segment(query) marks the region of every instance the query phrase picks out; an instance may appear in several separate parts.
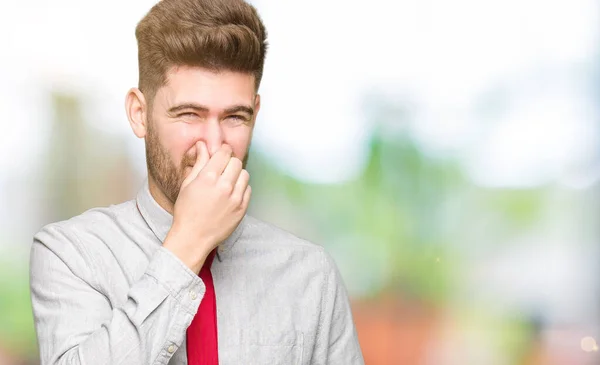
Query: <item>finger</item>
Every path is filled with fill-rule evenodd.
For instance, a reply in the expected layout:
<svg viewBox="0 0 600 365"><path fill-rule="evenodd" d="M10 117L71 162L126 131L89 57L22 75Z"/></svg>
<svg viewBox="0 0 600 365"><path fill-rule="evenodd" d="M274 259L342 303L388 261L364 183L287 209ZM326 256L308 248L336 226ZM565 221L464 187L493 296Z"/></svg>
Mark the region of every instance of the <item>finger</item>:
<svg viewBox="0 0 600 365"><path fill-rule="evenodd" d="M233 188L238 179L239 175L242 170L242 161L235 157L232 157L227 165L220 178L223 183L227 183L233 191Z"/></svg>
<svg viewBox="0 0 600 365"><path fill-rule="evenodd" d="M232 193L232 198L241 203L243 200L244 195L249 182L250 177L248 172L246 171L248 170L243 169L239 174Z"/></svg>
<svg viewBox="0 0 600 365"><path fill-rule="evenodd" d="M184 181L183 186L187 185L190 182L194 180L209 160L210 158L208 150L206 144L202 141L197 141L195 147L196 145L196 151L197 155L196 157L196 161L191 171Z"/></svg>
<svg viewBox="0 0 600 365"><path fill-rule="evenodd" d="M199 171L203 169L206 165L210 159L210 154L207 147L206 143L200 140L198 144L197 142L197 159L195 167L199 164Z"/></svg>
<svg viewBox="0 0 600 365"><path fill-rule="evenodd" d="M248 185L244 193L244 196L242 201L241 208L245 211L246 211L249 205L250 200L251 196L251 190L252 190L250 185Z"/></svg>
<svg viewBox="0 0 600 365"><path fill-rule="evenodd" d="M232 150L230 146L224 143L219 149L210 159L202 170L202 174L213 175L218 178L223 172L230 160L232 155Z"/></svg>

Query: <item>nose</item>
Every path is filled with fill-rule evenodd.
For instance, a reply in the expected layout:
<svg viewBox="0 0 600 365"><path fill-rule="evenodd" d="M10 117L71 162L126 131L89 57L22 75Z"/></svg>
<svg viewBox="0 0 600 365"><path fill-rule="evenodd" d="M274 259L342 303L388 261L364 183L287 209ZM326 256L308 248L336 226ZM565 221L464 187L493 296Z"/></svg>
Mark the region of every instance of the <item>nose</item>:
<svg viewBox="0 0 600 365"><path fill-rule="evenodd" d="M204 127L200 139L205 141L208 150L210 155L211 156L219 150L224 141L224 135L221 124L217 121L208 121L202 126Z"/></svg>

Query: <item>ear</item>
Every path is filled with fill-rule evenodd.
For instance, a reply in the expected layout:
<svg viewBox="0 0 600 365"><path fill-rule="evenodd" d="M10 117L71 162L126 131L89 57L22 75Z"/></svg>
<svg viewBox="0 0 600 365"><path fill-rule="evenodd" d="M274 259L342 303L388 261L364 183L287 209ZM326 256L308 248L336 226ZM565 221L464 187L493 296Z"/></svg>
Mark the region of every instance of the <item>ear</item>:
<svg viewBox="0 0 600 365"><path fill-rule="evenodd" d="M259 94L256 94L254 104L254 110L253 121L252 125L254 126L256 121L257 116L260 109L261 103L261 98Z"/></svg>
<svg viewBox="0 0 600 365"><path fill-rule="evenodd" d="M148 112L145 98L141 91L137 88L131 88L126 95L125 108L130 125L135 135L139 138L145 138L147 131L147 114Z"/></svg>

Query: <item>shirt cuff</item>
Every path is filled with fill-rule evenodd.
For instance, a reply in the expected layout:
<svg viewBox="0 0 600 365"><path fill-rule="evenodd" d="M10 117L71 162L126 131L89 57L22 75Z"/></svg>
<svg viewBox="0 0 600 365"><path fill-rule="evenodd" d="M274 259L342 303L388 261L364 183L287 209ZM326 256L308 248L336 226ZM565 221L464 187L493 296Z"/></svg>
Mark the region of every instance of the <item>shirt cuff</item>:
<svg viewBox="0 0 600 365"><path fill-rule="evenodd" d="M182 306L187 311L194 316L197 311L200 303L205 293L206 288L202 280L169 250L161 246L156 251L147 269L146 273L156 279Z"/></svg>

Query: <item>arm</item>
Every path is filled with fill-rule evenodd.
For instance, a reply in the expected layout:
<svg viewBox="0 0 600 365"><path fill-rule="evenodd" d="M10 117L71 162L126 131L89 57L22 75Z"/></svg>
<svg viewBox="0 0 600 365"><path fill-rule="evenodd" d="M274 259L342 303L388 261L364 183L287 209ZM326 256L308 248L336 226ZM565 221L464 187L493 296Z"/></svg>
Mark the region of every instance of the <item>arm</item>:
<svg viewBox="0 0 600 365"><path fill-rule="evenodd" d="M157 250L145 272L139 280L131 285L126 302L122 306L113 308L107 297L94 287L94 272L83 246L78 244L71 230L62 232L57 228L50 227L43 230L35 236L30 255L30 282L33 311L42 365L90 364L141 364L166 364L176 349L180 347L185 338L186 330L197 310L205 291L204 283L163 246ZM192 289L198 294L194 301L188 294Z"/></svg>
<svg viewBox="0 0 600 365"><path fill-rule="evenodd" d="M211 158L204 142L197 142L197 160L191 172L183 183L175 205L173 226L162 245L151 260L146 271L137 282L132 283L125 304L115 307L98 288L94 280L100 273L93 273L94 258L86 254L85 246L78 241L73 229L63 230L56 226L44 229L35 237L31 252L30 281L34 319L40 350L42 365L92 364L165 365L184 341L187 329L197 311L205 292L205 286L197 275L209 252L230 235L243 217L247 209L251 192L248 173L244 170L240 160L232 157L232 148L224 144ZM189 295L192 290L197 295Z"/></svg>
<svg viewBox="0 0 600 365"><path fill-rule="evenodd" d="M364 361L358 340L347 292L338 269L330 255L323 251L325 267L328 274L324 286L324 294L321 318L320 328L316 342L317 348L313 356L311 364L335 364L364 365Z"/></svg>

